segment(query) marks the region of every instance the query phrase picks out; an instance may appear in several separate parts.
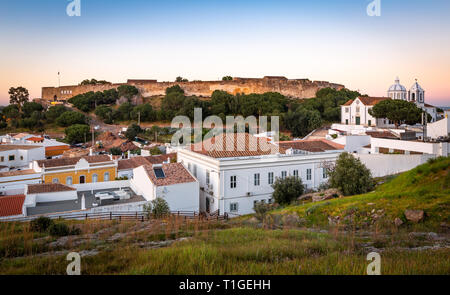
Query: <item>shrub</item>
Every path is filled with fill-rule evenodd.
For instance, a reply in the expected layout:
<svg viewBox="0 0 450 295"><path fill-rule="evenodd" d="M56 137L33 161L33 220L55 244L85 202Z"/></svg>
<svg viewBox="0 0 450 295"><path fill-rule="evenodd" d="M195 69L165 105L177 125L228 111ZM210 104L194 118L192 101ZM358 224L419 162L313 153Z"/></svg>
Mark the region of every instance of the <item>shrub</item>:
<svg viewBox="0 0 450 295"><path fill-rule="evenodd" d="M282 204L288 204L295 200L302 195L304 191L304 187L301 179L297 177L293 176L289 177L283 179L279 177L272 186L274 190L273 197L277 203Z"/></svg>
<svg viewBox="0 0 450 295"><path fill-rule="evenodd" d="M47 231L54 223L50 218L41 216L41 217L38 218L31 221L30 223L30 227L32 231L43 232Z"/></svg>
<svg viewBox="0 0 450 295"><path fill-rule="evenodd" d="M159 197L157 198L151 202L152 204L152 213L155 218L160 218L170 214L170 209L168 203L163 199Z"/></svg>
<svg viewBox="0 0 450 295"><path fill-rule="evenodd" d="M61 237L64 236L68 236L71 232L71 231L68 226L64 223L55 223L49 227L49 234L53 236Z"/></svg>
<svg viewBox="0 0 450 295"><path fill-rule="evenodd" d="M264 203L260 202L257 202L254 207L255 215L255 216L258 220L263 221L268 212L271 210L271 205L269 204Z"/></svg>
<svg viewBox="0 0 450 295"><path fill-rule="evenodd" d="M339 189L343 194L347 196L365 193L371 191L374 187L374 182L370 170L358 159L348 153L341 154L336 162L336 166L328 171L330 176L329 182L331 187Z"/></svg>

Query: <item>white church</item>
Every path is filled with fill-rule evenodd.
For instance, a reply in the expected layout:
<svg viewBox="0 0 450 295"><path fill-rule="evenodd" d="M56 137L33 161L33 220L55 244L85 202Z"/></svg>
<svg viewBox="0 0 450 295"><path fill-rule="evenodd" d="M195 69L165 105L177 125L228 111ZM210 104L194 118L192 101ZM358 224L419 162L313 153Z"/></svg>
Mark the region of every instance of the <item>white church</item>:
<svg viewBox="0 0 450 295"><path fill-rule="evenodd" d="M384 100L391 99L398 99L416 103L417 106L430 114L432 118L431 122L437 122L437 108L431 105L425 103L425 90L418 84L417 79L408 92L401 83L398 77L392 86L390 86L387 93L387 97L359 97L354 100L350 100L345 104L341 106L341 123L348 125L358 125L371 126L386 127L392 124L386 119L377 119L371 116L368 111L376 104Z"/></svg>

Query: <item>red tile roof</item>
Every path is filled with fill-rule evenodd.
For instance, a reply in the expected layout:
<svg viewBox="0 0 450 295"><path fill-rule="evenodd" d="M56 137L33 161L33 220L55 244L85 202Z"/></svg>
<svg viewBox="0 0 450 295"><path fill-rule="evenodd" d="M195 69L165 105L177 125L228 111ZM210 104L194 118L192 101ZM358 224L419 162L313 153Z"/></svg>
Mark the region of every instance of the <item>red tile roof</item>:
<svg viewBox="0 0 450 295"><path fill-rule="evenodd" d="M380 138L395 139L399 139L399 137L392 133L388 131L366 131L366 134L374 138Z"/></svg>
<svg viewBox="0 0 450 295"><path fill-rule="evenodd" d="M365 105L370 106L375 105L380 102L385 100L389 100L392 98L386 97L358 97L359 100Z"/></svg>
<svg viewBox="0 0 450 295"><path fill-rule="evenodd" d="M0 172L0 177L9 177L23 175L27 175L36 174L38 173L31 169L26 169L28 170L12 171L4 172Z"/></svg>
<svg viewBox="0 0 450 295"><path fill-rule="evenodd" d="M177 184L184 183L196 182L196 180L184 166L180 163L169 163L171 164L153 165L144 165L143 167L148 176L154 185L158 186L164 186ZM154 168L158 168L156 167L161 167L165 175L165 178L157 178L154 172Z"/></svg>
<svg viewBox="0 0 450 295"><path fill-rule="evenodd" d="M72 166L77 164L82 158L86 160L90 164L94 163L111 162L111 158L107 155L97 155L93 156L74 157L66 158L55 159L45 160L41 160L37 161L39 167L43 167L50 168L55 167Z"/></svg>
<svg viewBox="0 0 450 295"><path fill-rule="evenodd" d="M350 106L353 102L355 100L350 100L348 101L344 104L341 106Z"/></svg>
<svg viewBox="0 0 450 295"><path fill-rule="evenodd" d="M20 150L30 150L40 148L43 146L29 145L16 145L4 144L0 144L0 151Z"/></svg>
<svg viewBox="0 0 450 295"><path fill-rule="evenodd" d="M280 147L287 149L302 150L310 152L323 152L333 150L344 150L345 146L323 139L310 139L312 140L307 140L289 141L279 142Z"/></svg>
<svg viewBox="0 0 450 295"><path fill-rule="evenodd" d="M267 138L258 138L247 133L223 133L223 134L213 137L202 142L191 145L190 150L210 157L217 158L244 157L267 155L279 153L285 153L285 150L273 144L267 142Z"/></svg>
<svg viewBox="0 0 450 295"><path fill-rule="evenodd" d="M5 217L19 215L23 214L22 210L25 199L25 195L15 195L13 196L8 196L0 197L0 217Z"/></svg>
<svg viewBox="0 0 450 295"><path fill-rule="evenodd" d="M40 137L31 137L26 139L27 141L40 142L44 140L44 138Z"/></svg>
<svg viewBox="0 0 450 295"><path fill-rule="evenodd" d="M144 165L161 164L165 162L169 159L176 159L177 154L175 153L171 153L173 154L168 154L152 156L142 157L144 156L139 156L128 159L120 160L118 163L118 170L127 170L136 168L141 166Z"/></svg>
<svg viewBox="0 0 450 295"><path fill-rule="evenodd" d="M76 189L63 184L55 183L48 183L46 184L29 184L28 187L28 194L51 193L55 192L76 191Z"/></svg>

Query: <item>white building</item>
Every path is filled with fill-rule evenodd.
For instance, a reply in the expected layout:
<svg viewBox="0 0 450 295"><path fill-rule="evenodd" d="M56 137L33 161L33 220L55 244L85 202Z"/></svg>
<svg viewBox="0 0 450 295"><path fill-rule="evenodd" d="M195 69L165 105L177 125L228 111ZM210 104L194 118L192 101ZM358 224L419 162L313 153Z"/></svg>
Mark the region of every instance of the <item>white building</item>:
<svg viewBox="0 0 450 295"><path fill-rule="evenodd" d="M341 106L341 123L347 125L352 125L375 126L385 126L390 125L389 120L385 119L378 119L373 117L369 114L369 110L376 104L380 102L391 98L387 97L358 97L354 100L351 100Z"/></svg>
<svg viewBox="0 0 450 295"><path fill-rule="evenodd" d="M27 170L0 172L0 195L9 195L24 194L25 189L28 184L37 184L42 183L42 174L31 169L27 169Z"/></svg>
<svg viewBox="0 0 450 295"><path fill-rule="evenodd" d="M426 127L426 136L432 138L432 139L436 139L440 137L445 137L450 136L450 120L449 115L450 117L450 112L445 112L444 118L438 121L431 123L429 123Z"/></svg>
<svg viewBox="0 0 450 295"><path fill-rule="evenodd" d="M159 197L167 201L171 211L199 211L199 183L195 177L180 163L167 163L163 164L144 165L134 169L133 172L132 186L136 193L143 196L148 201L152 201Z"/></svg>
<svg viewBox="0 0 450 295"><path fill-rule="evenodd" d="M271 186L277 178L291 176L299 176L310 190L316 188L321 184L327 181L327 175L323 163L328 162L334 162L345 147L323 140L310 140L304 141L282 142L277 145L270 143L265 139L260 140L247 134L243 136L232 134L222 134L218 139L212 138L192 146L188 149L178 150L178 159L198 180L200 184L200 211L212 212L220 210L220 214L228 213L232 216L252 213L256 202L266 202L271 203L273 190Z"/></svg>
<svg viewBox="0 0 450 295"><path fill-rule="evenodd" d="M25 192L26 199L25 200L25 207L36 207L36 204L41 203L59 202L66 201L73 201L78 199L77 192L76 188L57 183L49 183L45 184L35 184L27 185Z"/></svg>
<svg viewBox="0 0 450 295"><path fill-rule="evenodd" d="M58 141L53 139L51 139L47 136L40 136L27 133L21 133L13 136L8 134L6 135L0 136L0 141L4 144L16 145L20 145L25 146L25 145L38 146L43 146L45 150L45 157L50 158L61 157L66 150L67 152L70 148L70 145Z"/></svg>
<svg viewBox="0 0 450 295"><path fill-rule="evenodd" d="M0 166L9 168L7 170L28 169L31 162L45 159L45 150L43 146L31 145L22 145L4 144L0 144Z"/></svg>

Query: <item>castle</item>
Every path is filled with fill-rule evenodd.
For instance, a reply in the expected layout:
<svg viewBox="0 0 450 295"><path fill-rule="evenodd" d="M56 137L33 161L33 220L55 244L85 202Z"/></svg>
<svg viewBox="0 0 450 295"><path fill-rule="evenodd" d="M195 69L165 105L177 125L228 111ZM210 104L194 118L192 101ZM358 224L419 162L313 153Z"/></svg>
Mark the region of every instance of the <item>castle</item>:
<svg viewBox="0 0 450 295"><path fill-rule="evenodd" d="M233 94L241 93L248 94L252 93L261 94L268 92L278 92L287 97L300 99L315 97L317 91L323 88L329 87L339 90L344 88L344 85L337 84L324 81L312 81L308 79L288 79L284 77L279 77L267 76L263 78L234 78L229 81L203 81L181 82L159 82L156 80L128 80L127 83L122 83L95 85L83 85L52 87L42 87L42 99L46 101L65 101L77 95L92 91L97 92L116 88L122 85L132 85L139 89L141 97L148 97L165 95L166 88L178 85L185 91L186 96L210 97L215 90L221 90Z"/></svg>

